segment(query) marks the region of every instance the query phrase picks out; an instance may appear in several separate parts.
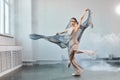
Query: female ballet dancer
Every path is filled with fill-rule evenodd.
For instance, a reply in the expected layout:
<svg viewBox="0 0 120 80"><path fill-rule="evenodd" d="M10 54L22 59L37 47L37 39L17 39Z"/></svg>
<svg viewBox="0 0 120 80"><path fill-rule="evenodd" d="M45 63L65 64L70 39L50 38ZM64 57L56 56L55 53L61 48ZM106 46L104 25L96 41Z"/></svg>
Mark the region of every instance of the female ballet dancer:
<svg viewBox="0 0 120 80"><path fill-rule="evenodd" d="M78 76L79 76L83 70L78 64L76 60L75 59L74 55L76 54L83 53L94 54L94 52L89 50L78 50L78 46L82 35L84 31L87 27L91 25L93 28L93 24L91 22L91 10L87 8L87 9L84 10L83 14L80 18L79 23L76 18L71 18L70 22L66 29L65 30L65 31L57 33L55 34L57 35L51 36L47 36L35 34L30 34L30 38L34 40L40 39L42 38L47 40L58 45L62 48L66 48L67 47L68 49L69 57L70 63L69 61L68 66L69 68L71 64L72 64L75 70L75 71L76 72L71 75ZM86 22L85 20L83 24L82 25L82 21L84 17L86 14L87 12L88 14L88 18L87 16Z"/></svg>
<svg viewBox="0 0 120 80"><path fill-rule="evenodd" d="M85 53L94 54L94 52L93 51L83 50L78 50L79 42L77 36L77 34L83 19L87 12L88 10L89 12L89 9L85 9L82 16L80 18L79 23L76 18L72 17L74 18L71 18L70 26L71 27L62 32L56 33L59 34L67 32L69 36L70 35L72 35L68 37L70 38L69 41L68 45L69 43L68 50L70 62L69 61L68 66L69 68L72 62L73 67L74 67L76 72L71 75L76 75L74 76L79 75L81 75L79 74L83 71L81 67L80 67L75 59L74 55L77 54L81 53Z"/></svg>

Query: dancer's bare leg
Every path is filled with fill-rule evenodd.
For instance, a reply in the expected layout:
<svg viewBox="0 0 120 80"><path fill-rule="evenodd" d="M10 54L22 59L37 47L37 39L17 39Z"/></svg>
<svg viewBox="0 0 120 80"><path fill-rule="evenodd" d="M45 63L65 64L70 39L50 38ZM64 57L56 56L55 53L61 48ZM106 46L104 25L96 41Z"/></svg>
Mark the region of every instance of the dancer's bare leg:
<svg viewBox="0 0 120 80"><path fill-rule="evenodd" d="M68 64L68 69L71 65L71 63L75 54L75 51L73 49L70 53L69 57L70 61Z"/></svg>
<svg viewBox="0 0 120 80"><path fill-rule="evenodd" d="M71 74L75 76L77 75L80 75L83 71L84 70L80 67L74 57L72 61L73 62L71 62L75 70L75 73Z"/></svg>
<svg viewBox="0 0 120 80"><path fill-rule="evenodd" d="M95 54L95 52L90 50L73 50L70 55L70 62L68 64L68 69L70 67L71 63L72 60L75 54L87 53L85 54L89 55L90 55L90 56Z"/></svg>
<svg viewBox="0 0 120 80"><path fill-rule="evenodd" d="M80 74L83 70L78 64L74 57L75 53L75 50L73 50L70 55L69 58L70 56L70 60L69 67L72 62L72 64L76 72L71 75L77 76L75 75L80 75Z"/></svg>
<svg viewBox="0 0 120 80"><path fill-rule="evenodd" d="M72 61L75 54L77 50L72 50L69 57L70 61L68 64L68 69L70 66ZM84 52L79 51L79 53L83 53Z"/></svg>
<svg viewBox="0 0 120 80"><path fill-rule="evenodd" d="M94 55L96 53L94 51L88 50L76 50L76 54L86 53L86 54L90 55Z"/></svg>

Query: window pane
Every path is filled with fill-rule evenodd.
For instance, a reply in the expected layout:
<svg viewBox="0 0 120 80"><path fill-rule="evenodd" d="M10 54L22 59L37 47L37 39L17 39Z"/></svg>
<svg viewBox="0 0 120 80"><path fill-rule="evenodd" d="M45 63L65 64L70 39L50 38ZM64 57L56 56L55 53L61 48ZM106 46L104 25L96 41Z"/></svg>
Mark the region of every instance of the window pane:
<svg viewBox="0 0 120 80"><path fill-rule="evenodd" d="M0 33L4 33L4 4L3 0L0 0Z"/></svg>
<svg viewBox="0 0 120 80"><path fill-rule="evenodd" d="M8 4L5 3L5 33L9 33L9 8Z"/></svg>
<svg viewBox="0 0 120 80"><path fill-rule="evenodd" d="M0 33L5 34L5 33L9 34L10 30L9 32L9 0L0 0Z"/></svg>

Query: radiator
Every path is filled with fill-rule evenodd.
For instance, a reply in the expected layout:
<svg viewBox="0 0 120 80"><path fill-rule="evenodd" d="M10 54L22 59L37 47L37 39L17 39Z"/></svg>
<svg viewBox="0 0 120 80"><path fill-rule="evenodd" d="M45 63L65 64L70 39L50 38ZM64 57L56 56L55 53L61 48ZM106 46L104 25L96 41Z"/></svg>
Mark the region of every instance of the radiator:
<svg viewBox="0 0 120 80"><path fill-rule="evenodd" d="M13 70L15 70L13 69L19 66L22 66L22 50L20 46L0 46L0 76L1 76L6 73L11 72ZM2 49L3 48L5 49Z"/></svg>

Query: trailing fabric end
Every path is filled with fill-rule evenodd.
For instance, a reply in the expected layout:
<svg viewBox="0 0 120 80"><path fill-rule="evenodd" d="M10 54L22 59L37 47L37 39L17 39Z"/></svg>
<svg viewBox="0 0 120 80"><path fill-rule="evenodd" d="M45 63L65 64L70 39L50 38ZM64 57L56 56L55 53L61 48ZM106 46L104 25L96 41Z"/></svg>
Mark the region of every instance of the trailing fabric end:
<svg viewBox="0 0 120 80"><path fill-rule="evenodd" d="M36 34L30 34L29 37L30 35L30 39L35 40L42 39L40 38L45 38L45 36Z"/></svg>

